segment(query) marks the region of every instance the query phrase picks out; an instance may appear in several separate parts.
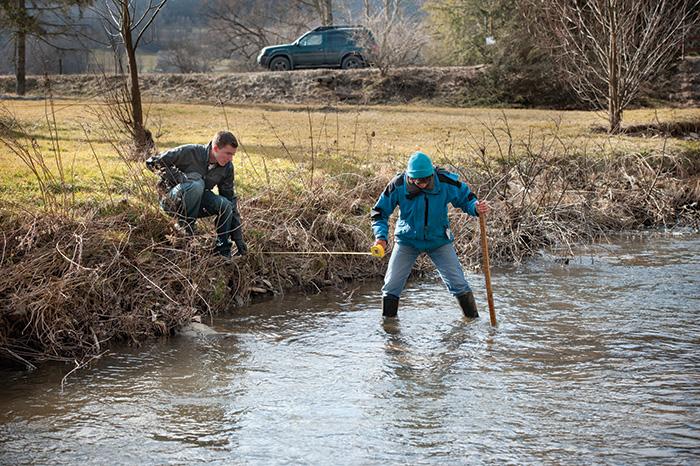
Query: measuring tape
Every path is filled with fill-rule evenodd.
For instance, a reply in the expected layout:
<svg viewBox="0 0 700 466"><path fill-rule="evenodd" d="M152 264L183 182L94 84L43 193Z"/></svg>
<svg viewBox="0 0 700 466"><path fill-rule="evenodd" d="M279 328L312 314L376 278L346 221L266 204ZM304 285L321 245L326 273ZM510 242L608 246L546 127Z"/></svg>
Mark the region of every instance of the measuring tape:
<svg viewBox="0 0 700 466"><path fill-rule="evenodd" d="M368 255L379 258L383 258L385 254L384 248L380 245L374 245L370 248L370 252L333 251L311 251L307 252L299 251L278 251L262 252L262 254L269 255Z"/></svg>

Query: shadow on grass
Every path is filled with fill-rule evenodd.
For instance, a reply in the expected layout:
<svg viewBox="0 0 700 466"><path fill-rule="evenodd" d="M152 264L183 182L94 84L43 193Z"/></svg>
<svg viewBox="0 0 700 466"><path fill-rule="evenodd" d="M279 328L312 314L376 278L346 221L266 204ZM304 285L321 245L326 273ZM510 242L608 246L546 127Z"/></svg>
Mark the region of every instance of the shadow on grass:
<svg viewBox="0 0 700 466"><path fill-rule="evenodd" d="M622 128L621 133L628 136L639 137L669 137L692 140L700 140L700 119L696 120L676 121L633 125ZM608 128L603 126L595 126L590 130L594 133L599 134L608 132Z"/></svg>
<svg viewBox="0 0 700 466"><path fill-rule="evenodd" d="M21 129L13 119L8 116L0 114L0 137L15 138L23 137L24 134Z"/></svg>

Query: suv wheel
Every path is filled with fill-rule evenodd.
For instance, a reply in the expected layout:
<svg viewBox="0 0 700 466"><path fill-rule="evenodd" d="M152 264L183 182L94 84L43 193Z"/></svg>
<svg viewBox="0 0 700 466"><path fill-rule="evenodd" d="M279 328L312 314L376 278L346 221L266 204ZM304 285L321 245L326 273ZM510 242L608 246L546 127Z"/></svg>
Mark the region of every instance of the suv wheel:
<svg viewBox="0 0 700 466"><path fill-rule="evenodd" d="M364 67L364 63L360 56L350 55L342 59L341 66L342 69L355 69Z"/></svg>
<svg viewBox="0 0 700 466"><path fill-rule="evenodd" d="M291 65L289 60L285 57L276 57L271 60L269 67L270 71L287 71L291 69Z"/></svg>

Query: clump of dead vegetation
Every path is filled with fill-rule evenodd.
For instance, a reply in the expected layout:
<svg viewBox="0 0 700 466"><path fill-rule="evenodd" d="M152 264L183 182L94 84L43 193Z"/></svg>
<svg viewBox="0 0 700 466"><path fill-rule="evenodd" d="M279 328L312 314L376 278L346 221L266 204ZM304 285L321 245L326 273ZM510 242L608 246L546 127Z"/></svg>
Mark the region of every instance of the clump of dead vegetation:
<svg viewBox="0 0 700 466"><path fill-rule="evenodd" d="M628 230L687 227L697 230L700 226L700 153L694 149L681 154L662 151L622 153L599 146L589 147L585 139L569 144L558 137L558 127L549 133L534 135L523 141L517 141L512 136L507 121L504 117L499 124L486 128L485 136L468 141L465 152L470 156L442 155L444 160L464 177L481 198L488 199L495 208L489 219L490 253L491 261L497 264L520 262L544 249L556 249L562 254L571 254L573 244L592 242L612 233ZM455 228L458 251L471 262L480 257L479 240L476 234L462 234L465 227L475 231L466 217L457 217Z"/></svg>
<svg viewBox="0 0 700 466"><path fill-rule="evenodd" d="M27 208L19 204L0 207L0 268L0 357L30 364L38 360L86 361L102 352L108 342L117 339L136 342L152 336L169 335L183 324L208 318L224 310L243 305L256 296L283 293L291 289L314 290L381 274L382 263L367 256L323 254L305 256L305 252L363 251L368 248L367 212L376 193L382 190L381 179L366 183L355 174L328 176L301 165L286 176L271 180L266 168L267 183L255 196L240 202L250 254L229 261L213 253L215 233L210 222L199 222L201 234L187 239L179 235L172 220L159 209L154 177L143 166L149 148L136 148L128 131L128 112L119 105L104 106L93 113L97 124L83 127L86 143L96 139L109 140L125 169L119 194L113 194L114 184L102 170L99 155L92 151L108 197L100 205L89 207L73 198L57 135L53 107L47 101L46 118L51 137L51 156L46 156L29 131L6 111L3 115L13 131L0 133L0 144L26 164L39 188L39 207ZM116 86L106 91L108 101L125 103L123 88Z"/></svg>
<svg viewBox="0 0 700 466"><path fill-rule="evenodd" d="M91 209L73 202L64 172L50 168L38 146L12 121L13 132L0 134L0 143L26 162L41 188L42 207L32 208L9 204L0 208L0 268L0 356L30 364L38 359L85 360L99 354L110 340L119 339L136 342L155 335L168 335L179 326L244 304L254 297L300 289L313 291L381 275L387 262L360 255L316 254L322 252L367 251L372 239L368 212L393 172L331 174L315 169L314 160L326 154L312 148L310 164L296 164L291 173L273 174L264 166L265 182L254 196L239 201L250 254L229 261L211 253L215 234L208 222L201 222L202 233L192 238L179 237L168 217L157 208L156 182L140 163L145 156L126 142L112 145L127 167L126 198L109 197L105 204ZM697 152L674 154L664 152L620 153L561 141L556 130L516 141L505 119L485 128L484 135L444 147L433 160L460 173L480 198L489 200L494 209L488 220L492 263L518 263L546 248L564 249L621 230L685 225L697 228L700 215L700 161ZM458 252L465 263L478 264L481 258L477 221L453 212L452 221ZM85 127L85 136L125 142L129 139L117 133L123 126L113 114L103 114L100 136ZM60 147L54 146L53 162L60 164ZM433 270L422 260L417 271ZM110 180L103 174L106 191L110 193Z"/></svg>
<svg viewBox="0 0 700 466"><path fill-rule="evenodd" d="M623 128L623 133L627 135L636 136L659 137L667 137L682 138L692 140L700 140L700 119L696 120L692 120L668 122L659 122L647 124L633 125Z"/></svg>
<svg viewBox="0 0 700 466"><path fill-rule="evenodd" d="M642 124L631 125L621 128L621 134L638 137L661 138L675 138L689 140L700 140L700 119L691 119L672 121L659 121L658 118L654 122ZM595 126L591 130L596 133L607 133L608 129L602 126Z"/></svg>
<svg viewBox="0 0 700 466"><path fill-rule="evenodd" d="M360 251L368 248L366 208L375 192L367 186L348 186L339 181L335 188L291 194L285 190L271 190L241 205L252 253L229 261L215 255L212 248L214 231L207 231L193 238L183 238L177 235L170 219L156 209L128 202L118 206L108 215L87 211L71 218L59 213L1 211L0 224L3 230L0 287L0 350L8 356L21 360L76 358L99 353L107 341L117 338L135 342L154 335L166 335L196 317L205 318L248 302L253 295L280 293L293 288L318 290L322 287L379 275L382 264L368 256L316 255L268 255L263 252Z"/></svg>

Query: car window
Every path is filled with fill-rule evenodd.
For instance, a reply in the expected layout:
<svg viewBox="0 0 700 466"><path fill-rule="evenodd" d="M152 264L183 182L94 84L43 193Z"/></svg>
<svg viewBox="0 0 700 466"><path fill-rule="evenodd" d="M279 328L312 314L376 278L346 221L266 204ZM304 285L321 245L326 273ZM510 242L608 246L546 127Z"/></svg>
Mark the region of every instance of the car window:
<svg viewBox="0 0 700 466"><path fill-rule="evenodd" d="M310 34L301 39L299 43L302 46L312 46L321 45L322 41L322 35L320 34Z"/></svg>
<svg viewBox="0 0 700 466"><path fill-rule="evenodd" d="M328 39L330 46L342 46L347 44L351 41L349 37L345 33L339 32L335 32L328 35Z"/></svg>

